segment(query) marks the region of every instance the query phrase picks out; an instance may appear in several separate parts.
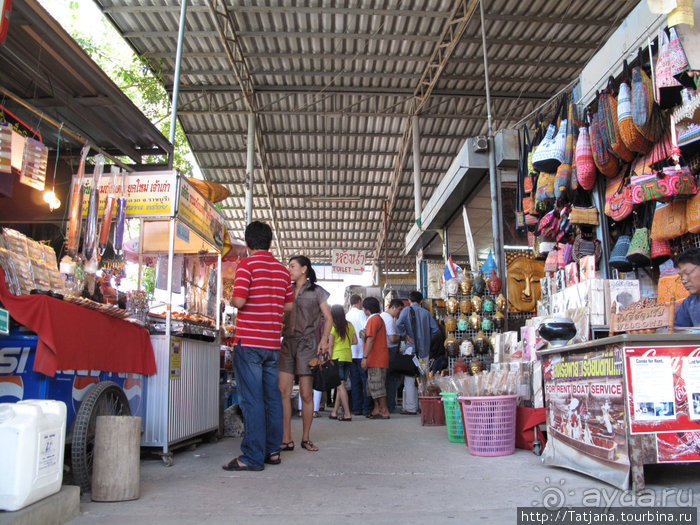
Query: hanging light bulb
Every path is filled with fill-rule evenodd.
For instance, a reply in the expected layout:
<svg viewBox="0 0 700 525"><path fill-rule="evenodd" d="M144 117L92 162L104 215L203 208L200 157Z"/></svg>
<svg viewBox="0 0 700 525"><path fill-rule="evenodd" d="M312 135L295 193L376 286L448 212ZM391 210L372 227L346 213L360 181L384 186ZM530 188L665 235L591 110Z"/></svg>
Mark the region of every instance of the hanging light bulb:
<svg viewBox="0 0 700 525"><path fill-rule="evenodd" d="M43 196L44 201L49 204L50 211L57 209L61 206L61 201L57 197L53 191L46 191Z"/></svg>

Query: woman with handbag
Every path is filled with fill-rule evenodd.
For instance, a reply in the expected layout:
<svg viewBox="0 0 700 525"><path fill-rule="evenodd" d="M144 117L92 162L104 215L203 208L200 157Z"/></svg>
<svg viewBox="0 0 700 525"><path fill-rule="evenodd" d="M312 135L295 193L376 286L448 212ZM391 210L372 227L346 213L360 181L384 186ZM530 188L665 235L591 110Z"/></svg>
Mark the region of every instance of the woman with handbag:
<svg viewBox="0 0 700 525"><path fill-rule="evenodd" d="M309 451L319 451L310 440L309 434L313 418L313 385L309 361L316 357L328 354L330 350L330 334L333 322L327 299L330 294L316 283L317 278L309 259L304 256L294 256L289 261L289 269L294 289L294 305L292 311L285 315L282 345L279 362L279 385L282 396L283 408L283 441L281 450L294 450L294 444L291 434L291 395L295 374L299 376L299 392L302 402L302 414L303 430L301 447ZM319 323L325 323L320 340L317 342L316 333Z"/></svg>
<svg viewBox="0 0 700 525"><path fill-rule="evenodd" d="M345 316L345 312L342 305L334 305L330 308L333 321L333 326L330 333L330 337L332 346L332 354L331 358L337 363L341 383L337 388L334 407L329 416L330 419L336 419L340 421L351 421L352 419L346 386L346 380L349 375L352 361L351 345L357 344L357 337L353 325L346 320ZM344 412L342 416L338 416L338 411L341 404Z"/></svg>

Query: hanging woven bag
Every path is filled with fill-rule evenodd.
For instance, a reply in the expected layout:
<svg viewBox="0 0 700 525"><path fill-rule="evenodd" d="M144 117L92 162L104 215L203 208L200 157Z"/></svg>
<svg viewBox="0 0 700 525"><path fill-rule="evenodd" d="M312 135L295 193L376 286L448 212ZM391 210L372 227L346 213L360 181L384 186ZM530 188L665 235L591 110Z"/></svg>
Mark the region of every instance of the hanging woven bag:
<svg viewBox="0 0 700 525"><path fill-rule="evenodd" d="M655 240L669 240L677 238L688 232L686 213L686 200L674 200L667 203L656 203L656 208L652 224L651 233L651 238Z"/></svg>
<svg viewBox="0 0 700 525"><path fill-rule="evenodd" d="M572 165L574 154L574 134L573 111L573 97L570 97L567 112L567 130L564 157L563 161L557 169L554 187L555 198L561 197L567 193L571 187Z"/></svg>
<svg viewBox="0 0 700 525"><path fill-rule="evenodd" d="M592 189L595 183L597 171L593 156L589 134L589 128L583 125L579 130L579 135L576 144L575 158L576 170L576 177L578 182L583 189L588 190Z"/></svg>
<svg viewBox="0 0 700 525"><path fill-rule="evenodd" d="M631 162L635 155L626 146L622 140L619 128L617 114L617 100L612 90L614 79L610 77L607 89L601 93L600 101L607 134L607 140L610 146L610 150L618 157L626 162Z"/></svg>
<svg viewBox="0 0 700 525"><path fill-rule="evenodd" d="M669 109L682 103L681 93L683 86L678 82L674 76L673 59L671 55L670 42L669 37L664 28L659 28L658 35L658 49L656 65L654 69L656 93L656 99L659 105L663 109Z"/></svg>
<svg viewBox="0 0 700 525"><path fill-rule="evenodd" d="M605 124L600 106L592 118L590 128L590 139L594 162L599 171L608 177L612 177L616 175L619 169L619 163L616 157L610 153L609 144L606 140L607 132L604 128Z"/></svg>
<svg viewBox="0 0 700 525"><path fill-rule="evenodd" d="M653 144L642 135L637 126L633 122L631 106L631 93L629 84L625 79L620 85L617 101L617 111L618 127L621 138L626 147L631 151L645 154L651 151ZM628 70L626 61L623 67L624 72Z"/></svg>
<svg viewBox="0 0 700 525"><path fill-rule="evenodd" d="M696 233L700 232L700 193L696 193L692 198L687 201L686 208L686 223L689 233Z"/></svg>

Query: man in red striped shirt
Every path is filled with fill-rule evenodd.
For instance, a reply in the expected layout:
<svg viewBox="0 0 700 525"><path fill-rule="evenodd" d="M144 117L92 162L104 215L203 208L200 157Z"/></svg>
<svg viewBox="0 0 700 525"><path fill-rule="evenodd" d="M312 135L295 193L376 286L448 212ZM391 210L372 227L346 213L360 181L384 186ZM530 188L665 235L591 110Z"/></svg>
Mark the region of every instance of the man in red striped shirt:
<svg viewBox="0 0 700 525"><path fill-rule="evenodd" d="M283 313L292 309L294 300L290 274L287 268L271 255L269 250L272 238L272 229L265 222L253 221L245 229L245 239L249 255L239 263L235 275L232 305L238 309L234 342L235 346L233 360L238 389L239 401L245 425L245 433L241 446L242 454L221 468L231 471L262 471L264 464L279 464L283 429L283 412L279 387L279 352L281 345L281 332Z"/></svg>

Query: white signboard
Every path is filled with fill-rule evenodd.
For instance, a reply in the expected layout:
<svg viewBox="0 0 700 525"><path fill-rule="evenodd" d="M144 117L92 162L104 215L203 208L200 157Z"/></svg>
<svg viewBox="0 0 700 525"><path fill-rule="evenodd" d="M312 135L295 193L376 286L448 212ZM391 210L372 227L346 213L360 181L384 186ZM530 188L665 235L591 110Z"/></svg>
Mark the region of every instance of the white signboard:
<svg viewBox="0 0 700 525"><path fill-rule="evenodd" d="M366 256L364 251L356 250L346 250L334 249L332 252L332 271L336 274L359 275L364 273L366 262Z"/></svg>

